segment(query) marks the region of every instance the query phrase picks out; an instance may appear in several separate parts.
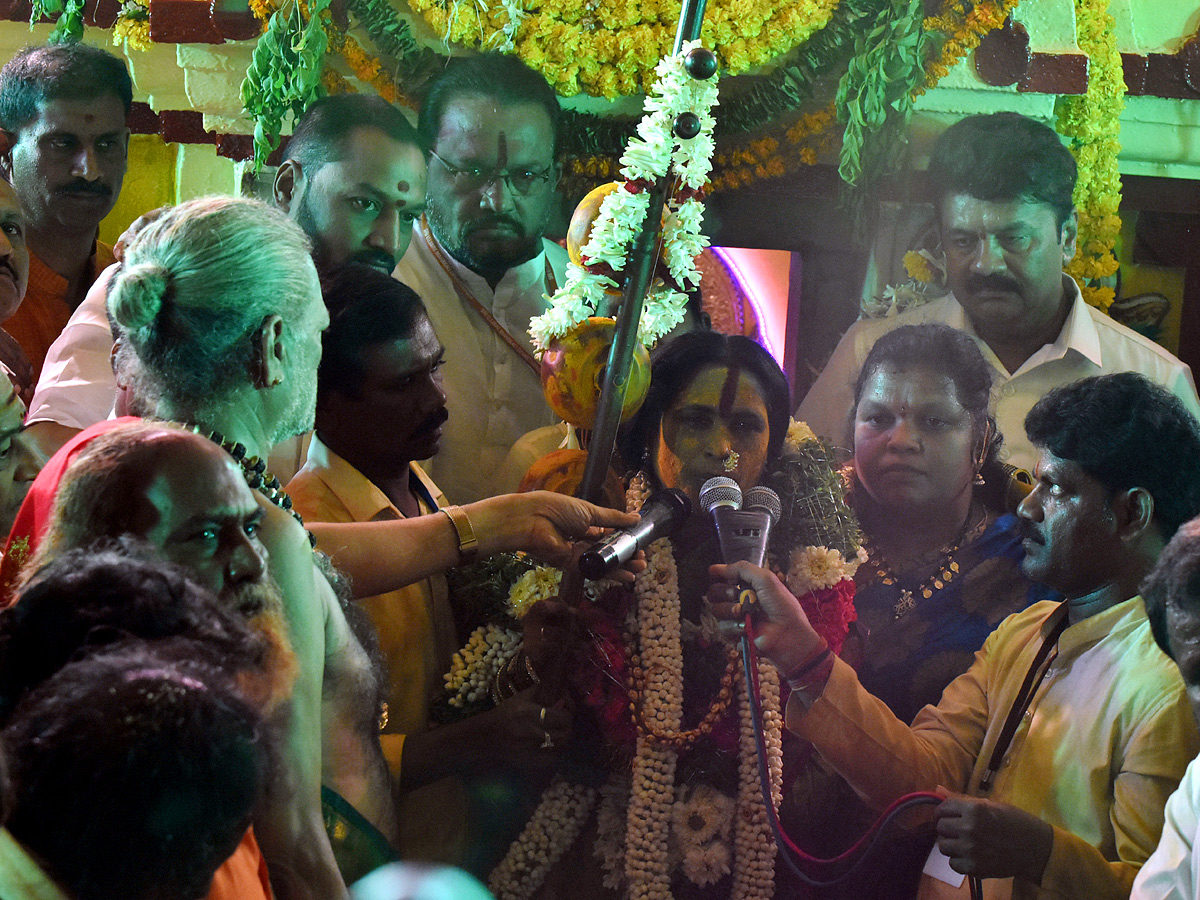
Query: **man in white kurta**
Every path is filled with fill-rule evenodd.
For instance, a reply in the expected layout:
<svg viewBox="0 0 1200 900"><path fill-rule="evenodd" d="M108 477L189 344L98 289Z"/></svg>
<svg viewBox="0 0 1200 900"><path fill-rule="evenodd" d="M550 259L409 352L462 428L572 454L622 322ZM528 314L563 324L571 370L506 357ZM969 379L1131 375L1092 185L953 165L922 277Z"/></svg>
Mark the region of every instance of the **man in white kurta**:
<svg viewBox="0 0 1200 900"><path fill-rule="evenodd" d="M417 125L429 151L426 218L414 232L413 243L393 274L418 292L447 351L443 376L450 416L442 449L429 472L449 496L465 503L501 492L495 476L512 445L525 433L556 421L545 402L528 332L530 318L548 309L548 297L563 280L567 253L543 237L555 203L559 169L555 158L559 111L557 97L542 76L516 58L495 53L454 60L426 94Z"/></svg>

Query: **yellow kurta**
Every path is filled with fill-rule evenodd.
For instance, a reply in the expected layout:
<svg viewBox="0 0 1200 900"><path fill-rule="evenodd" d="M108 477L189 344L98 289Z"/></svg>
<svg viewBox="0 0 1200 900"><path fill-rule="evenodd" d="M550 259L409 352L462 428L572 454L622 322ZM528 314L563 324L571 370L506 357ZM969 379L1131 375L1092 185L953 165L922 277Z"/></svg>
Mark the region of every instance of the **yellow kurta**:
<svg viewBox="0 0 1200 900"><path fill-rule="evenodd" d="M388 705L388 723L380 738L394 779L398 780L403 761L404 736L427 729L432 699L444 689L443 677L458 646L445 578L438 575L396 591L357 600L375 626L388 676L384 697ZM348 523L404 518L382 491L314 436L303 468L286 486L296 509L306 521ZM459 863L466 840L466 793L460 779L450 778L410 791L400 801L401 854L406 859ZM448 501L416 463L410 469L423 488L419 493L422 514L432 513Z"/></svg>

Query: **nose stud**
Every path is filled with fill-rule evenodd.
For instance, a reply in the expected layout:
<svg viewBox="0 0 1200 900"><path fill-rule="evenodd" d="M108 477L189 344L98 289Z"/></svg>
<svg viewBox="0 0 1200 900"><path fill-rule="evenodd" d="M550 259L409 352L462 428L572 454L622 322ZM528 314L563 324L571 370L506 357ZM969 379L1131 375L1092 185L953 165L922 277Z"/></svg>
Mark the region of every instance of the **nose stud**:
<svg viewBox="0 0 1200 900"><path fill-rule="evenodd" d="M737 467L740 459L739 455L736 451L730 450L722 460L722 465L725 472L733 472Z"/></svg>

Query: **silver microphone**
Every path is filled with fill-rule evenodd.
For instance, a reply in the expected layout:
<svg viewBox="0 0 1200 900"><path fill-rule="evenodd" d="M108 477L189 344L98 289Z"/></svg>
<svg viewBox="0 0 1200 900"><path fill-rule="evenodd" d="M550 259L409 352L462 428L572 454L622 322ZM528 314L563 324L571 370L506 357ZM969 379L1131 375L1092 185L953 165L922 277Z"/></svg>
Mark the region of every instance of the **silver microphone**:
<svg viewBox="0 0 1200 900"><path fill-rule="evenodd" d="M736 482L726 478L714 478L704 483L700 495L702 504L714 519L721 548L723 561L727 564L744 560L758 566L763 566L771 524L780 517L781 504L776 493L769 488L758 486L747 491L744 499Z"/></svg>
<svg viewBox="0 0 1200 900"><path fill-rule="evenodd" d="M692 505L688 496L678 489L667 489L658 492L649 498L642 507L639 522L627 528L617 530L582 554L578 563L579 570L587 580L596 580L605 576L608 572L631 559L639 549L644 549L657 538L671 536L691 515Z"/></svg>

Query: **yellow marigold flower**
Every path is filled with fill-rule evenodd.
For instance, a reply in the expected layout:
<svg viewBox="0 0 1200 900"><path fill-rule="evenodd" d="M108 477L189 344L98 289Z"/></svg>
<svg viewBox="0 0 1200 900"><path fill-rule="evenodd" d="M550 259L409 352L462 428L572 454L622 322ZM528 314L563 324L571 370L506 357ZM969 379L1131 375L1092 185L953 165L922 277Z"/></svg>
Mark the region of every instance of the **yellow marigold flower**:
<svg viewBox="0 0 1200 900"><path fill-rule="evenodd" d="M906 272L910 278L925 284L931 283L934 279L934 272L929 262L923 255L916 251L907 251L903 257L903 264Z"/></svg>

